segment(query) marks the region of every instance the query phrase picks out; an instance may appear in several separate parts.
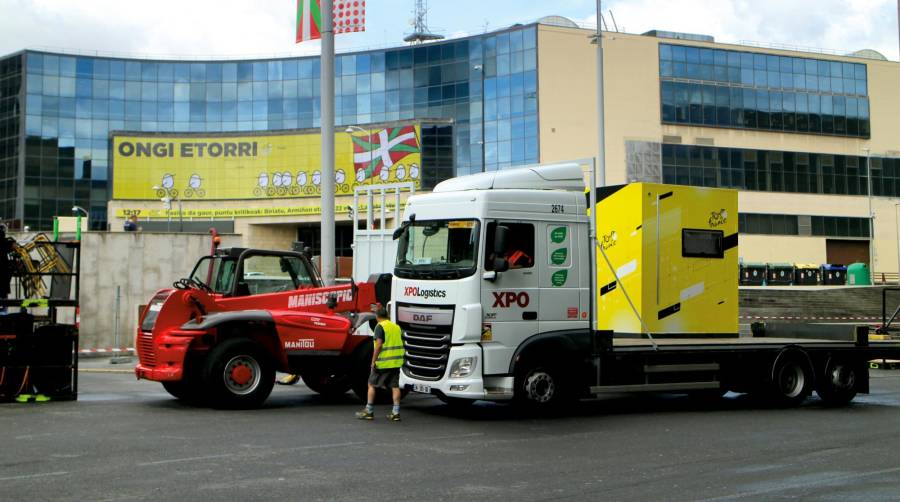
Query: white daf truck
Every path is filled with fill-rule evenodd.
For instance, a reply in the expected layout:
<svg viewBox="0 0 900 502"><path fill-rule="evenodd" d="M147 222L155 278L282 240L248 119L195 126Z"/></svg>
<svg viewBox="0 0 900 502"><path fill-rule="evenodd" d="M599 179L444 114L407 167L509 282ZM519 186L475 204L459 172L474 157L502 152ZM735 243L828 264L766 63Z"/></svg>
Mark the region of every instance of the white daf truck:
<svg viewBox="0 0 900 502"><path fill-rule="evenodd" d="M868 389L868 359L899 356L900 342L870 341L866 327L755 325L752 338L738 335L737 194L730 190L639 183L587 190L585 180L593 178L577 163L530 167L454 178L438 184L432 192L409 197L401 225L394 233L398 246L391 296L394 317L403 329L406 355L400 386L458 404L482 400L518 400L538 407L612 391L670 391L720 395L728 391L760 393L782 404L800 404L814 389L827 403L842 404Z"/></svg>

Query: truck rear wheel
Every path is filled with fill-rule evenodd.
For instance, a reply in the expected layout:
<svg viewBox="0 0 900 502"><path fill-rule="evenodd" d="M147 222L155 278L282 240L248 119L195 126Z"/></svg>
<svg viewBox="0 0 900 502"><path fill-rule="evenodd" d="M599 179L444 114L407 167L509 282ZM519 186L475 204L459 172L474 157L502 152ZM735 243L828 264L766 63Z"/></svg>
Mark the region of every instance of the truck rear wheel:
<svg viewBox="0 0 900 502"><path fill-rule="evenodd" d="M782 407L791 407L800 405L811 394L813 379L812 370L807 360L802 352L789 352L780 354L776 359L772 368L771 379L768 386L767 393L771 404Z"/></svg>
<svg viewBox="0 0 900 502"><path fill-rule="evenodd" d="M858 391L858 365L854 365L849 361L838 359L830 359L826 365L824 373L817 381L816 392L825 404L829 406L844 406L854 399Z"/></svg>
<svg viewBox="0 0 900 502"><path fill-rule="evenodd" d="M203 379L209 391L211 402L214 406L224 408L251 408L260 406L268 397L273 387L275 371L267 355L258 344L248 339L239 338L226 340L215 347L208 356L204 368Z"/></svg>

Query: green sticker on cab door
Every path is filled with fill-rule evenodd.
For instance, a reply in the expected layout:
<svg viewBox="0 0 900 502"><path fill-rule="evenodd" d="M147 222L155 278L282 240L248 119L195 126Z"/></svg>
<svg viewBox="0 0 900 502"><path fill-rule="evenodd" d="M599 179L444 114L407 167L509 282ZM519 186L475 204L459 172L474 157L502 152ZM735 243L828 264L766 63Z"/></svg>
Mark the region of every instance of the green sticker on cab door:
<svg viewBox="0 0 900 502"><path fill-rule="evenodd" d="M550 258L551 260L551 264L556 265L561 265L566 262L567 256L567 248L559 248L561 249L554 250L551 254Z"/></svg>
<svg viewBox="0 0 900 502"><path fill-rule="evenodd" d="M558 227L552 230L550 236L551 242L557 244L561 243L565 240L567 232L567 227Z"/></svg>
<svg viewBox="0 0 900 502"><path fill-rule="evenodd" d="M551 277L551 282L554 287L559 287L565 285L567 278L567 274L568 270L565 269L554 272Z"/></svg>

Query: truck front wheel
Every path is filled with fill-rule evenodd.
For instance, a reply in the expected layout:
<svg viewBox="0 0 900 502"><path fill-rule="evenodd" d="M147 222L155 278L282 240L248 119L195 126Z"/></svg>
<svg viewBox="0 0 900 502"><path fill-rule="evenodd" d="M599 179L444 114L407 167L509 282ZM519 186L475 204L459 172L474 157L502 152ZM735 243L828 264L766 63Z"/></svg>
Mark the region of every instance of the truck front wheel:
<svg viewBox="0 0 900 502"><path fill-rule="evenodd" d="M248 339L241 338L226 340L215 347L208 355L204 369L203 379L209 391L211 402L214 406L224 408L251 408L260 406L268 397L273 387L275 372L267 354L262 350L258 344Z"/></svg>
<svg viewBox="0 0 900 502"><path fill-rule="evenodd" d="M537 364L527 364L525 368L519 373L516 379L515 400L521 404L534 409L549 409L557 406L568 400L571 394L563 371L553 366Z"/></svg>

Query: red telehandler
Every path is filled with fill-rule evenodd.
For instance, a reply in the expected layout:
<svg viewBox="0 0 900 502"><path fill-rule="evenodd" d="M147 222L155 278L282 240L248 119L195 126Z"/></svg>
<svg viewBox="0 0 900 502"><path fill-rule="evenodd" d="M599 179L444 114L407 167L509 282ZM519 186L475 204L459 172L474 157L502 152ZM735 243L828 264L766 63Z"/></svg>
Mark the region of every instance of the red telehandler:
<svg viewBox="0 0 900 502"><path fill-rule="evenodd" d="M214 249L212 254L199 259L190 276L176 281L172 288L157 292L142 313L136 341L139 362L135 369L137 378L161 382L169 393L182 401L224 408L248 408L260 406L271 393L277 371L299 374L310 389L324 395L339 395L351 390L364 400L372 350L371 337L357 334L358 327L374 318L371 312L377 303L386 304L390 297L390 274L374 275L366 283L324 286L307 252L279 251L237 248Z"/></svg>

